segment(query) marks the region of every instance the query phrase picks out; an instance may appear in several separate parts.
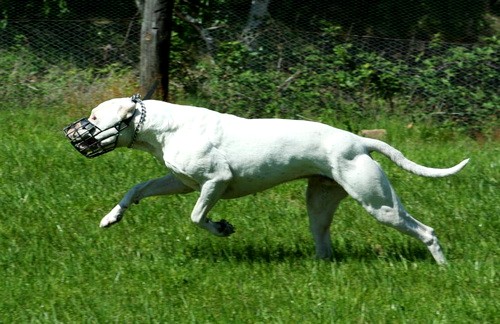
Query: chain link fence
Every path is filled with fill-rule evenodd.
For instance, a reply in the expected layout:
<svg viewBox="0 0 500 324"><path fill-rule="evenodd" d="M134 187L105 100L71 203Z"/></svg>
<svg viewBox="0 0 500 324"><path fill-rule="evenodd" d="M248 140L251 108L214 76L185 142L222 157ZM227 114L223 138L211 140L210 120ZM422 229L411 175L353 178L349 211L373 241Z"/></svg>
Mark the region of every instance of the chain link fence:
<svg viewBox="0 0 500 324"><path fill-rule="evenodd" d="M28 5L23 6L22 2L11 7L8 16L3 19L1 30L0 49L4 51L16 47L23 47L33 52L36 56L47 64L70 63L83 67L91 66L96 67L116 63L136 65L139 57L140 16L137 8L132 0L125 1L120 11L111 6L104 6L104 2L91 1L84 3L76 3L70 7L48 9L42 6Z"/></svg>
<svg viewBox="0 0 500 324"><path fill-rule="evenodd" d="M176 92L183 95L204 97L211 106L227 111L238 109L241 114L251 105L256 106L249 116L276 115L296 116L303 113L303 103L298 96L305 95L310 105L316 105L316 110L340 108L333 103L340 100L359 113L371 102L382 101L391 107L403 103L407 106L425 105L424 114L453 115L465 123L478 118L498 117L499 89L498 35L500 21L498 17L498 1L474 0L450 1L397 1L393 0L363 1L323 1L269 0L195 1L179 0L175 3L171 64L173 73L171 79ZM3 66L2 80L24 84L26 92L35 87L44 72L58 65L62 74L66 68L95 69L115 65L137 69L141 28L139 11L134 1L28 1L26 5L22 3L2 5L4 18L0 22L0 62ZM28 59L36 60L35 68L23 79L11 77Z"/></svg>

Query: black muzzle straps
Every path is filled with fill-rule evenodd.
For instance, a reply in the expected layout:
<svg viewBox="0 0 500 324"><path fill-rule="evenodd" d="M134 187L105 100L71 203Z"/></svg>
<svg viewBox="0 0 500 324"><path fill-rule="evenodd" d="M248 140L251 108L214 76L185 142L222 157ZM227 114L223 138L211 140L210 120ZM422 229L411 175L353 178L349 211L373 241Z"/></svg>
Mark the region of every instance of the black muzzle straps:
<svg viewBox="0 0 500 324"><path fill-rule="evenodd" d="M118 139L121 131L128 127L131 123L136 114L137 110L130 117L117 123L112 126L102 130L86 118L82 118L70 124L63 129L65 135L70 141L74 148L83 155L88 158L99 156L115 149L117 145ZM137 138L138 134L145 119L146 111L145 106L141 99L140 95L136 94L129 99L136 104L140 104L141 110L140 120L136 126L132 139L128 147L132 146Z"/></svg>
<svg viewBox="0 0 500 324"><path fill-rule="evenodd" d="M118 141L119 133L129 125L131 118L120 122L106 129L102 130L92 123L86 118L82 118L65 127L63 130L66 136L75 149L87 158L92 158L106 153L115 149Z"/></svg>

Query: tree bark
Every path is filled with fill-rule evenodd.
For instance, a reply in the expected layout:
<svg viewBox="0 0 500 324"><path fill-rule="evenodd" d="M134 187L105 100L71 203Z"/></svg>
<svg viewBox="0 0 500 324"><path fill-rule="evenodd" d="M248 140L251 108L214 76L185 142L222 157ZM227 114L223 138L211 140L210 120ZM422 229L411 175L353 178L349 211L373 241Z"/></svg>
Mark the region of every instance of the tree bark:
<svg viewBox="0 0 500 324"><path fill-rule="evenodd" d="M140 80L141 92L145 94L154 91L154 87L159 86L162 100L168 101L169 89L169 64L171 31L174 0L137 0L136 2L142 15L141 38L140 43Z"/></svg>
<svg viewBox="0 0 500 324"><path fill-rule="evenodd" d="M256 37L255 33L258 29L269 17L268 7L271 0L252 0L251 5L250 11L246 25L242 32L242 36L241 37L243 41L248 47L252 49L256 47L254 42Z"/></svg>

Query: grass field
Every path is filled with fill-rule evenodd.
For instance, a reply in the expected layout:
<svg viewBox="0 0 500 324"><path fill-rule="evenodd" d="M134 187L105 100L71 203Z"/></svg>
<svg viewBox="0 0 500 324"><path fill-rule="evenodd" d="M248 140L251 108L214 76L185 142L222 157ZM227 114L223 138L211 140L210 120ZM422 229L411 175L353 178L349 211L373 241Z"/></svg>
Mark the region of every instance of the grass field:
<svg viewBox="0 0 500 324"><path fill-rule="evenodd" d="M470 165L456 176L442 179L425 179L406 173L381 156L377 156L409 211L423 222L435 228L451 265L446 268L437 267L424 245L378 224L350 198L341 205L332 229L335 258L333 262L313 260L314 248L308 229L304 200L305 183L300 181L242 199L219 202L212 214L213 219L225 218L236 226L236 233L225 239L214 237L190 224L189 213L198 195L151 198L132 208L121 223L107 230L98 228L99 221L133 184L165 174L164 168L146 153L118 150L93 160L83 158L64 139L61 128L84 113L67 109L20 109L3 111L0 115L0 207L0 323L54 322L275 323L499 323L498 242L500 209L499 188L500 144L488 142L480 145L464 136L421 126L408 129L394 121L379 122L367 121L366 127L385 127L389 129L389 141L413 160L431 166L450 166L470 156Z"/></svg>

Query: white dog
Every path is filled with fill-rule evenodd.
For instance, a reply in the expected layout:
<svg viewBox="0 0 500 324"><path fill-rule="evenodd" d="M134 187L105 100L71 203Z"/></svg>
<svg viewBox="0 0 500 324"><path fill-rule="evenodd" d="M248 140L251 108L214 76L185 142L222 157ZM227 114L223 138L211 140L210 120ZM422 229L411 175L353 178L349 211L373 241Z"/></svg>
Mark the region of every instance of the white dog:
<svg viewBox="0 0 500 324"><path fill-rule="evenodd" d="M421 166L407 159L398 151L384 142L363 137L316 122L278 119L246 119L205 109L152 100L141 101L137 95L131 98L113 99L102 103L93 109L89 119L83 118L65 128L65 133L75 148L88 157L94 157L112 150L116 147L131 147L149 152L162 161L172 171L169 175L134 186L112 210L101 220L100 227L108 227L120 221L129 206L149 196L179 194L199 191L200 195L191 214L191 221L218 236L228 236L234 232L233 226L224 220L214 222L206 216L218 200L235 198L262 191L288 181L303 178L308 180L306 199L311 231L315 241L317 258L331 258L332 250L329 229L334 212L342 199L349 195L359 202L366 210L380 222L418 239L425 244L439 264L447 263L433 229L413 218L404 208L379 164L370 157L370 152L375 151L385 155L401 168L418 175L428 177L443 177L457 173L467 164L468 159L451 168L438 169Z"/></svg>

